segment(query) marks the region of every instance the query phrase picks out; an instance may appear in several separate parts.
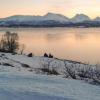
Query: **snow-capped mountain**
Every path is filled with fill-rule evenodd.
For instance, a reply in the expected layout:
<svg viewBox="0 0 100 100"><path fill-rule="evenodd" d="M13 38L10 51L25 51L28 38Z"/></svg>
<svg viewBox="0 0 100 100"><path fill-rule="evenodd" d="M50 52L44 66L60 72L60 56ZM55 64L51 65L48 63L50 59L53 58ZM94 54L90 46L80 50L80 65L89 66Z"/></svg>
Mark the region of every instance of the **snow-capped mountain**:
<svg viewBox="0 0 100 100"><path fill-rule="evenodd" d="M78 22L88 21L92 20L86 15L82 14L76 14L71 20L71 22L73 22L77 23Z"/></svg>
<svg viewBox="0 0 100 100"><path fill-rule="evenodd" d="M63 22L68 22L69 20L70 19L64 16L65 15L51 13L47 13L47 14L43 16L44 20L53 20Z"/></svg>
<svg viewBox="0 0 100 100"><path fill-rule="evenodd" d="M42 20L42 16L31 16L25 15L27 16L23 15L14 15L16 16L11 16L6 18L0 19L3 21L18 21L19 22L28 21L39 20L37 21Z"/></svg>
<svg viewBox="0 0 100 100"><path fill-rule="evenodd" d="M100 23L100 17L97 17L93 20L95 21L99 21Z"/></svg>
<svg viewBox="0 0 100 100"><path fill-rule="evenodd" d="M19 15L11 16L6 18L0 19L3 21L16 21L21 22L26 21L24 22L29 21L38 21L51 20L63 22L69 21L70 20L66 17L60 14L48 13L46 15L42 16L31 16L25 15L27 16L23 15Z"/></svg>
<svg viewBox="0 0 100 100"><path fill-rule="evenodd" d="M100 27L100 17L98 17L94 19L90 19L87 15L81 14L76 14L74 17L70 18L67 17L63 15L59 14L52 13L48 13L43 16L39 16L23 15L17 15L4 18L1 18L0 21L0 26L9 27L66 27L64 26L69 27L81 27L79 26L86 27Z"/></svg>

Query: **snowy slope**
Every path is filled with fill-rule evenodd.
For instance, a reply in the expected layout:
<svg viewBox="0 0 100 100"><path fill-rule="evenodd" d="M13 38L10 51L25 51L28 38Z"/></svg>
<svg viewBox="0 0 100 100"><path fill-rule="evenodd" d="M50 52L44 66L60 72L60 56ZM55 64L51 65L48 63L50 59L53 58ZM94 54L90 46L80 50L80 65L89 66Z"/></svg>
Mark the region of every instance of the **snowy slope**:
<svg viewBox="0 0 100 100"><path fill-rule="evenodd" d="M15 73L1 72L0 75L0 100L100 100L100 87L84 83L83 82L69 79L66 79L60 78L56 76L51 76L39 75L23 73Z"/></svg>
<svg viewBox="0 0 100 100"><path fill-rule="evenodd" d="M61 60L53 58L54 59L49 58L39 57L28 57L25 55L14 55L7 53L0 53L0 100L100 100L100 86L93 85L89 84L84 81L75 80L71 79L62 78L63 73L64 69L64 62ZM52 75L46 75L36 74L35 71L36 68L41 68L45 63L46 65L48 61L49 63L51 68L53 67L57 68L57 69L61 75L56 76ZM71 61L66 61L66 62L68 65L72 63ZM28 67L23 66L23 64L27 64L28 66ZM80 68L82 66L81 64ZM79 65L78 63L77 66Z"/></svg>

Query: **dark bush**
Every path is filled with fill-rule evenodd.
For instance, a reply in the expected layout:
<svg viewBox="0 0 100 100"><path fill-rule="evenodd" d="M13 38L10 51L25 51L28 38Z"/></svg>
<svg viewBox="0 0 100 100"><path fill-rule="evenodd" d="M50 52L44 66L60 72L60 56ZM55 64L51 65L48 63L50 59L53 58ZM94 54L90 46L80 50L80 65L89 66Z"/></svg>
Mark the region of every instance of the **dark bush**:
<svg viewBox="0 0 100 100"><path fill-rule="evenodd" d="M53 68L51 71L53 75L59 75L59 74L56 69Z"/></svg>
<svg viewBox="0 0 100 100"><path fill-rule="evenodd" d="M8 63L4 63L1 65L5 66L9 66L14 67L14 66Z"/></svg>
<svg viewBox="0 0 100 100"><path fill-rule="evenodd" d="M22 67L26 68L30 68L30 66L26 64L22 64L21 63Z"/></svg>
<svg viewBox="0 0 100 100"><path fill-rule="evenodd" d="M1 56L5 56L5 54L1 54Z"/></svg>
<svg viewBox="0 0 100 100"><path fill-rule="evenodd" d="M49 69L47 68L41 68L41 71L45 73L50 74L51 73Z"/></svg>
<svg viewBox="0 0 100 100"><path fill-rule="evenodd" d="M45 52L44 57L48 57L48 54L46 53Z"/></svg>
<svg viewBox="0 0 100 100"><path fill-rule="evenodd" d="M31 57L33 57L33 55L34 54L30 53L26 56Z"/></svg>
<svg viewBox="0 0 100 100"><path fill-rule="evenodd" d="M53 55L51 54L49 54L49 58L53 58Z"/></svg>
<svg viewBox="0 0 100 100"><path fill-rule="evenodd" d="M49 75L58 75L60 74L56 71L58 70L56 70L53 68L54 69L45 68L40 68L40 70L44 73L45 73Z"/></svg>

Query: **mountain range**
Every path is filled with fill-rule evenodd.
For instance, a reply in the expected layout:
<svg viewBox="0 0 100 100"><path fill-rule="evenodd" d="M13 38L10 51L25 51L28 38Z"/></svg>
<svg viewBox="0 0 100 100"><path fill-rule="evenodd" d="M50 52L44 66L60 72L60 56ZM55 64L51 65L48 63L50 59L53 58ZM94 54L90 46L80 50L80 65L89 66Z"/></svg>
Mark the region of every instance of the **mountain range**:
<svg viewBox="0 0 100 100"><path fill-rule="evenodd" d="M76 14L74 17L70 18L67 17L63 15L59 14L51 13L47 13L46 15L42 16L33 16L25 15L27 16L23 15L17 15L4 18L1 18L0 21L0 26L3 27L100 27L100 17L96 17L95 19L91 19L91 18L84 14Z"/></svg>

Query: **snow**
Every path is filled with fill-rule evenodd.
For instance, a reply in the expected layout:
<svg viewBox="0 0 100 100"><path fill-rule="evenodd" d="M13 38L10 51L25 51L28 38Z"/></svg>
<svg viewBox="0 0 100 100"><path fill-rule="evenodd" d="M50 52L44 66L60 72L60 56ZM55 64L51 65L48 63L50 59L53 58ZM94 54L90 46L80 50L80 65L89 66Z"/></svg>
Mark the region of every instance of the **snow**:
<svg viewBox="0 0 100 100"><path fill-rule="evenodd" d="M60 14L48 13L45 15L44 16L44 20L54 20L62 22L69 22L69 18L66 17Z"/></svg>
<svg viewBox="0 0 100 100"><path fill-rule="evenodd" d="M48 62L49 62L51 68L53 67L57 68L58 72L63 74L64 66L64 62L61 60L53 58L35 57L28 57L25 55L17 55L19 54L14 55L7 53L0 53L0 100L100 100L100 86L92 85L85 82L85 81L63 78L62 75L54 76L56 75L50 75L36 74L34 69L42 67L42 65ZM22 67L22 64L26 64L30 66L29 68ZM73 64L69 61L66 61L67 64ZM81 63L81 66L78 64L76 65L81 67L82 65ZM34 71L29 71L30 69Z"/></svg>
<svg viewBox="0 0 100 100"><path fill-rule="evenodd" d="M42 16L35 16L23 15L13 15L15 16L11 16L6 18L1 19L4 21L10 21L23 22L32 21L36 20L37 21L42 20Z"/></svg>
<svg viewBox="0 0 100 100"><path fill-rule="evenodd" d="M1 72L0 75L0 99L3 100L36 100L100 100L100 87L84 83L83 82L69 79L65 79L55 76L38 75L34 74L17 73Z"/></svg>
<svg viewBox="0 0 100 100"><path fill-rule="evenodd" d="M28 57L25 55L17 55L5 54L8 59L3 59L4 62L8 60L9 63L11 63L16 66L17 63L17 67L18 66L22 69L21 65L20 64L20 63L29 65L31 68L31 69L35 70L34 69L41 68L44 66L42 65L46 65L49 63L51 64L49 65L51 69L52 67L57 69L59 71L57 72L63 73L64 65L63 61L58 60L49 58L39 57L33 56L35 57Z"/></svg>
<svg viewBox="0 0 100 100"><path fill-rule="evenodd" d="M76 22L77 24L77 22L90 21L90 19L87 15L81 14L76 14L71 20L71 22Z"/></svg>

